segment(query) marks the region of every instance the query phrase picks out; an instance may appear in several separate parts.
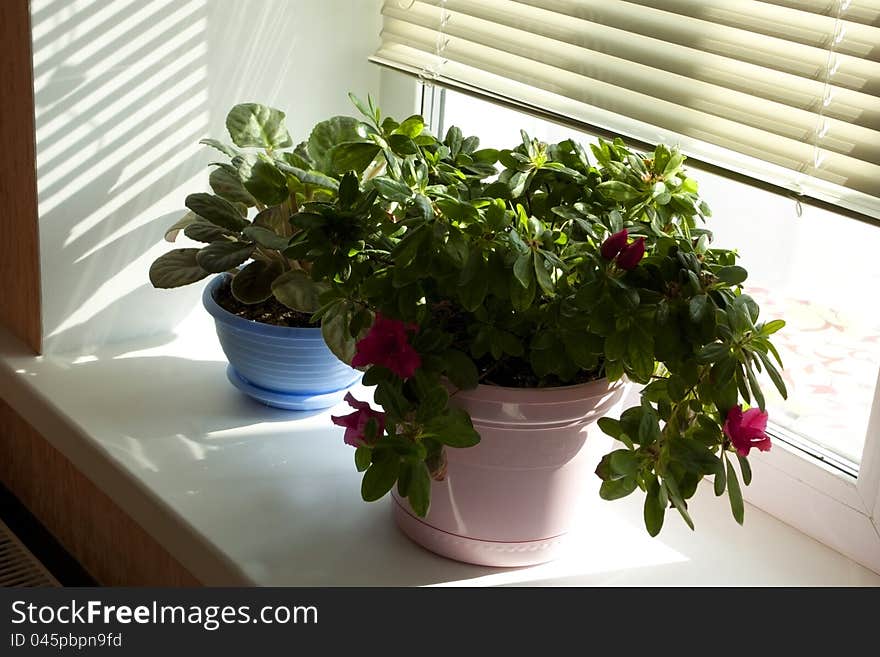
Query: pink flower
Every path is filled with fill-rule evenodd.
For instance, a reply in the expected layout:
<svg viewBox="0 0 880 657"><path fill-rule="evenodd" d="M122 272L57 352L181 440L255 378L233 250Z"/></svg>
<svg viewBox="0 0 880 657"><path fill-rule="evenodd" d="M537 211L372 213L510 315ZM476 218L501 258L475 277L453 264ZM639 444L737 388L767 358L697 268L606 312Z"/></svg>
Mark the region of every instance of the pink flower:
<svg viewBox="0 0 880 657"><path fill-rule="evenodd" d="M358 401L350 392L344 397L350 406L356 409L353 413L343 416L331 416L332 423L345 427L344 442L349 445L356 447L373 442L383 434L385 426L385 414L372 409L369 403ZM368 438L366 431L368 424L373 419L376 424L376 432L372 438Z"/></svg>
<svg viewBox="0 0 880 657"><path fill-rule="evenodd" d="M602 243L600 250L602 257L608 260L612 260L616 258L616 262L619 267L624 270L629 271L633 270L638 265L645 253L645 241L644 237L639 237L632 243L628 245L628 232L626 228L613 234Z"/></svg>
<svg viewBox="0 0 880 657"><path fill-rule="evenodd" d="M723 430L741 456L748 456L751 448L755 447L762 451L769 451L771 447L771 440L766 434L766 427L769 415L757 408L752 408L744 412L739 405L730 409L724 423Z"/></svg>
<svg viewBox="0 0 880 657"><path fill-rule="evenodd" d="M600 250L602 257L608 260L614 259L627 244L628 236L628 231L625 229L613 234L602 243Z"/></svg>
<svg viewBox="0 0 880 657"><path fill-rule="evenodd" d="M409 343L407 331L418 328L414 325L408 325L401 321L387 318L377 313L374 323L366 336L357 342L355 356L352 361L352 367L362 367L368 365L379 365L385 367L404 379L411 377L422 363L419 354Z"/></svg>
<svg viewBox="0 0 880 657"><path fill-rule="evenodd" d="M623 247L617 257L617 263L620 268L627 271L631 271L637 267L645 252L645 237L639 237L634 242Z"/></svg>

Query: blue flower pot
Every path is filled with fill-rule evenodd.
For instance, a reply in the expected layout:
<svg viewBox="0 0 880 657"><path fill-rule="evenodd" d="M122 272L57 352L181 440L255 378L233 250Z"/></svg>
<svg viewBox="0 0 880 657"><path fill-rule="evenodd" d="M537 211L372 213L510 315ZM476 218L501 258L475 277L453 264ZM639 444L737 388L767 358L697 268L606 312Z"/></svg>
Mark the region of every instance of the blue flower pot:
<svg viewBox="0 0 880 657"><path fill-rule="evenodd" d="M229 312L215 302L215 293L228 277L227 273L215 277L204 289L203 302L206 309L214 318L218 337L222 348L229 361L227 375L231 383L249 396L269 406L291 410L316 410L330 407L341 401L347 390L361 378L362 374L336 358L323 341L320 328L299 328L270 325L245 319Z"/></svg>

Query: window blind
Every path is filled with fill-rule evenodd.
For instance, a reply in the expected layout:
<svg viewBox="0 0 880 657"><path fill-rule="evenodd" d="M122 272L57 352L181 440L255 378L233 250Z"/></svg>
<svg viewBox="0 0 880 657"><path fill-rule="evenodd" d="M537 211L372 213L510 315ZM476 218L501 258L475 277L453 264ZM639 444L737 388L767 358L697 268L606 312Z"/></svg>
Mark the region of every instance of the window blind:
<svg viewBox="0 0 880 657"><path fill-rule="evenodd" d="M385 0L382 41L372 60L450 86L463 88L570 121L597 127L649 143L678 144L690 156L880 219L880 0L628 0Z"/></svg>

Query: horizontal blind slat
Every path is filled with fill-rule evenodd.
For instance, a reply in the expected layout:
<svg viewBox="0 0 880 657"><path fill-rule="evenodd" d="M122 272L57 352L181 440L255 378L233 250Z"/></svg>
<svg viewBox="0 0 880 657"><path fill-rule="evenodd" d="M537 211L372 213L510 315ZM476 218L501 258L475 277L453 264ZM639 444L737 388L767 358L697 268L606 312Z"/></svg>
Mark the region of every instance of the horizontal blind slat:
<svg viewBox="0 0 880 657"><path fill-rule="evenodd" d="M596 2L589 0L516 0L517 3L546 9L562 14L679 44L685 46L812 79L824 81L829 63L827 50L763 35L756 35L744 30L697 19L672 14L658 9L615 0ZM844 87L880 97L880 63L840 53L836 58L835 85Z"/></svg>
<svg viewBox="0 0 880 657"><path fill-rule="evenodd" d="M880 217L880 57L878 53L880 0L856 0L838 17L838 0L806 0L802 3L753 0L666 0L661 4L644 0L418 0L410 3L385 0L382 45L373 60L559 118L598 127L647 142L678 142L699 158L788 187Z"/></svg>
<svg viewBox="0 0 880 657"><path fill-rule="evenodd" d="M454 15L447 25L443 35L451 40L446 50L466 49L472 53L482 47L492 48L497 59L493 72L511 78L518 74L503 63L507 55L519 56L517 68L530 69L537 65L554 67L594 81L610 83L616 87L749 126L790 139L812 143L817 126L816 115L812 112L785 107L777 103L620 59L594 51L586 59L581 48L535 35L531 37L521 31L496 25L492 34L485 32L494 26L478 19ZM880 141L872 138L876 133L870 129L829 118L823 122L824 135L821 144L824 148L880 165ZM391 7L386 13L386 30L401 40L429 51L436 43L436 31L424 25L436 24L439 19L426 5L417 12L412 9L405 13L406 21L396 18L399 14Z"/></svg>
<svg viewBox="0 0 880 657"><path fill-rule="evenodd" d="M853 0L843 14L847 20L873 26L880 26L880 3L876 0ZM768 4L776 5L824 16L833 16L837 12L837 0L763 0Z"/></svg>
<svg viewBox="0 0 880 657"><path fill-rule="evenodd" d="M813 159L813 147L809 144L771 134L763 131L655 99L599 81L589 81L581 76L547 66L528 67L531 74L525 74L526 62L513 54L515 74L508 77L509 69L496 73L498 54L487 47L470 51L459 47L465 42L455 39L444 54L450 60L443 65L444 70L454 63L463 64L467 74L483 70L498 80L477 76L485 84L511 79L529 86L578 101L588 107L593 106L643 122L656 125L669 131L705 141L794 170ZM880 196L880 167L841 155L832 153L825 160L822 170L811 173L840 184L850 184L857 191ZM438 63L426 43L408 43L405 38L397 42L420 54L402 61L417 70L423 66L434 66ZM383 41L391 41L393 36L383 30ZM583 112L579 117L589 123L589 112ZM651 104L650 112L644 111ZM643 139L641 135L629 135Z"/></svg>
<svg viewBox="0 0 880 657"><path fill-rule="evenodd" d="M725 87L813 112L818 112L827 88L822 80L801 77L731 58L699 51L689 47L560 14L537 7L519 4L509 0L481 0L477 3L467 0L447 0L446 7L453 12L452 23L462 14L489 21L497 25L521 29L567 43ZM826 116L873 129L880 129L880 102L870 95L830 84L830 102L824 111ZM440 10L434 5L418 2L409 11L414 16L429 13L436 21ZM398 18L406 20L406 12L390 4L388 11Z"/></svg>
<svg viewBox="0 0 880 657"><path fill-rule="evenodd" d="M778 6L754 0L713 0L709 3L702 0L663 0L662 4L653 0L625 0L629 4L658 9L678 15L744 30L753 33L782 39L827 50L836 36L836 10L830 15L819 15L807 13L791 8ZM834 48L838 52L873 61L880 61L880 28L846 20L846 12L841 12L842 26L841 40Z"/></svg>

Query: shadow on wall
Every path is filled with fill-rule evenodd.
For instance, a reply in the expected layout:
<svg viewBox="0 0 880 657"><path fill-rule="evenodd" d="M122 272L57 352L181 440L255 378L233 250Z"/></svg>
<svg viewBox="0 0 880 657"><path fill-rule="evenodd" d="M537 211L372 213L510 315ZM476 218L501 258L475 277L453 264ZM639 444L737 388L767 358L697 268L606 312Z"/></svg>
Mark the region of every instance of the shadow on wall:
<svg viewBox="0 0 880 657"><path fill-rule="evenodd" d="M134 2L68 2L60 0L35 0L32 4L39 202L43 283L44 330L46 350L90 352L94 346L139 327L146 333L172 328L187 310L185 304L169 305L145 286L145 273L167 221L179 215L180 190L200 174L203 165L194 146L208 129L207 57L205 0Z"/></svg>
<svg viewBox="0 0 880 657"><path fill-rule="evenodd" d="M47 353L89 354L102 344L152 334L169 335L198 303L199 286L170 291L154 291L146 279L150 263L170 246L162 240L165 229L184 213L183 200L188 193L206 189L211 150L197 144L203 136L223 136L225 111L237 102L258 101L288 109L291 134L304 137L312 124L329 113L348 113L346 91L373 92L378 88L378 72L365 61L380 32L379 0L355 3L336 0L32 0L32 20L42 278L44 346ZM339 85L327 85L327 79L339 79Z"/></svg>

